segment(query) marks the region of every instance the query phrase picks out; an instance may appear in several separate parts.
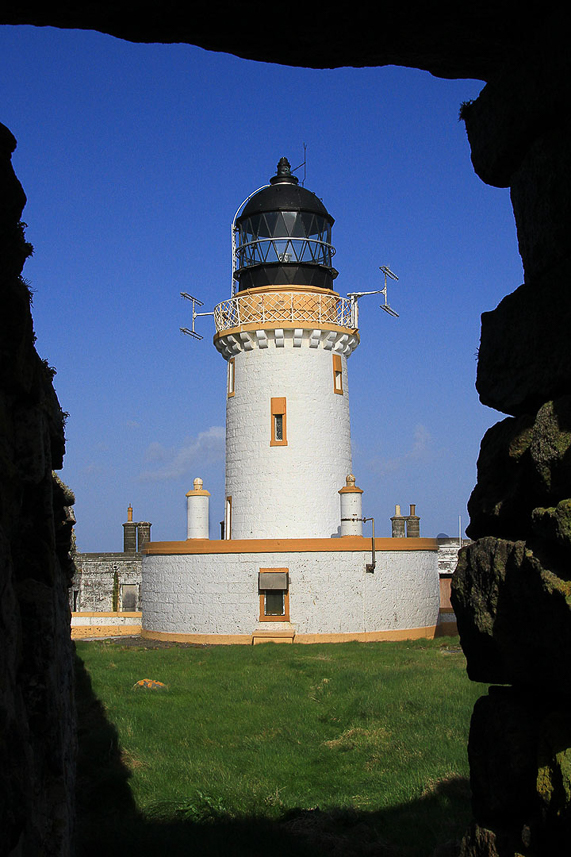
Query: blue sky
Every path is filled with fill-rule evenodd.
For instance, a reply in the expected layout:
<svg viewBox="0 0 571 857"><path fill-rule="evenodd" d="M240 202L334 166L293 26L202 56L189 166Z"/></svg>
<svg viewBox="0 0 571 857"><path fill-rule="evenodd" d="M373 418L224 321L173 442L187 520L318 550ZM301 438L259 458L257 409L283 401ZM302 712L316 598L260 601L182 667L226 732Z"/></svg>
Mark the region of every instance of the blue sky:
<svg viewBox="0 0 571 857"><path fill-rule="evenodd" d="M62 408L69 413L64 480L76 491L77 540L82 551L121 550L126 507L132 502L136 520L151 520L154 540L185 539L185 494L197 475L211 492L211 534L216 537L223 512L224 472L225 364L212 345L213 319L197 320L204 341L196 342L178 332L191 320L181 290L199 296L207 311L230 295L230 222L241 200L271 177L282 154L297 166L307 143L307 187L321 197L336 221L333 232L340 293L381 288L379 265L388 264L399 276L388 297L401 316L394 320L380 310L377 297L364 298L360 305L361 344L349 362L354 469L367 516L375 515L377 534L389 536L394 504L416 503L423 536L458 532L458 516L467 524L466 503L475 481L475 465L482 433L502 416L480 404L474 386L481 315L523 281L508 190L487 187L473 173L463 124L457 121L460 102L478 97L482 82L440 80L425 72L401 68L308 70L247 61L185 45L135 45L96 33L25 27L0 27L0 119L19 141L12 163L29 199L23 215L35 252L23 271L34 291L33 313L39 354L57 369L55 384Z"/></svg>

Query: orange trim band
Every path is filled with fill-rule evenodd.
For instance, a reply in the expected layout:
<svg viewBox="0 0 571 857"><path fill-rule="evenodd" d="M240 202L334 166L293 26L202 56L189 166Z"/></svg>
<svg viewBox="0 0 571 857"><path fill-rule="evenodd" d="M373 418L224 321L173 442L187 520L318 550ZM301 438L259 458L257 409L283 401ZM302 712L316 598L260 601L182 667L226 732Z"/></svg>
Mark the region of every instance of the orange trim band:
<svg viewBox="0 0 571 857"><path fill-rule="evenodd" d="M214 540L198 539L190 541L147 542L142 552L151 555L262 553L317 552L338 552L356 551L371 552L371 539L359 536L347 536L342 538L286 539L242 539ZM437 540L430 538L375 538L375 551L438 551Z"/></svg>
<svg viewBox="0 0 571 857"><path fill-rule="evenodd" d="M366 643L373 642L396 641L414 639L431 639L442 635L437 626L426 626L418 628L391 630L372 632L305 634L298 634L293 631L293 643L305 644L322 643L339 643L355 641ZM243 635L234 635L194 634L163 632L142 630L141 638L147 639L207 645L230 645L235 644L250 645L263 641L271 641L271 637L280 638L284 643L292 638L292 632L285 632L275 631L266 633L259 628L251 634Z"/></svg>
<svg viewBox="0 0 571 857"><path fill-rule="evenodd" d="M433 639L436 635L437 626L425 626L420 628L388 630L372 632L339 633L329 634L296 634L294 642L303 644L320 643L335 643L356 641L365 642L397 641L413 639Z"/></svg>
<svg viewBox="0 0 571 857"><path fill-rule="evenodd" d="M238 296L274 292L272 293L291 292L303 292L323 294L337 299L341 294L329 289L308 285L284 285L279 286L273 285L255 287L238 292Z"/></svg>
<svg viewBox="0 0 571 857"><path fill-rule="evenodd" d="M91 637L103 638L108 637L133 636L139 636L141 633L141 623L137 625L103 625L81 626L72 626L71 631L71 640Z"/></svg>

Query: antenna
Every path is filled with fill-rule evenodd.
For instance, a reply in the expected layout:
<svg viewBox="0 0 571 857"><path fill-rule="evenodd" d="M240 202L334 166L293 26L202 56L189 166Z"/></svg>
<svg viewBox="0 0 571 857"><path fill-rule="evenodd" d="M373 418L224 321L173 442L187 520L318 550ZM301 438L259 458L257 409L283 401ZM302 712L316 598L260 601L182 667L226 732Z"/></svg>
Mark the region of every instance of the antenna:
<svg viewBox="0 0 571 857"><path fill-rule="evenodd" d="M192 328L181 327L180 330L183 333L199 340L203 339L202 335L195 331L195 318L213 315L215 314L212 312L196 313L196 305L200 307L204 306L203 302L185 292L181 292L180 296L192 302Z"/></svg>
<svg viewBox="0 0 571 857"><path fill-rule="evenodd" d="M388 266L382 265L379 269L384 275L384 289L380 290L380 293L384 295L384 303L379 307L393 317L399 318L399 314L388 304L387 295L387 277L393 280L398 280L398 276L392 272Z"/></svg>
<svg viewBox="0 0 571 857"><path fill-rule="evenodd" d="M352 317L352 322L354 327L358 327L358 301L361 297L371 295L380 294L384 295L384 303L379 307L393 317L398 318L399 314L388 304L387 297L387 277L398 281L398 276L392 272L388 266L380 266L380 270L384 273L385 279L384 289L379 290L355 292L348 293L348 297L351 299Z"/></svg>
<svg viewBox="0 0 571 857"><path fill-rule="evenodd" d="M304 141L303 145L303 159L302 163L292 170L291 169L292 174L303 166L304 170L303 179L301 183L304 187L306 179L307 149L307 145Z"/></svg>

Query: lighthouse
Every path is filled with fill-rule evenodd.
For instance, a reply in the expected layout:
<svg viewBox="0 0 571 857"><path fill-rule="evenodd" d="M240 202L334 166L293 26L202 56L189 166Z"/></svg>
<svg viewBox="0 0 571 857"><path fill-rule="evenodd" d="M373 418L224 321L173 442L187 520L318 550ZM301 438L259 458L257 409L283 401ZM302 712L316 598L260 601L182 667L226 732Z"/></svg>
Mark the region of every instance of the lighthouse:
<svg viewBox="0 0 571 857"><path fill-rule="evenodd" d="M236 221L235 295L215 308L215 345L227 362L225 539L280 538L326 538L340 535L340 488L352 470L347 360L359 342L352 302L334 290L335 271L331 235L334 220L320 199L298 182L284 156L269 184L250 197Z"/></svg>
<svg viewBox="0 0 571 857"><path fill-rule="evenodd" d="M142 573L142 636L152 639L211 644L301 643L386 640L434 636L438 616L439 592L436 539L420 538L414 508L407 519L407 537L379 538L363 536L363 492L353 476L347 360L359 344L357 301L365 294L384 294L386 312L396 315L387 304L386 289L343 296L335 288L332 235L334 220L319 197L300 185L284 157L267 185L252 193L239 208L232 225L233 274L231 295L214 308L214 345L226 362L226 442L225 511L222 538L209 539L209 490L198 477L187 494L187 538L183 541L150 542L145 546ZM197 299L185 294L193 303L193 334L195 317Z"/></svg>

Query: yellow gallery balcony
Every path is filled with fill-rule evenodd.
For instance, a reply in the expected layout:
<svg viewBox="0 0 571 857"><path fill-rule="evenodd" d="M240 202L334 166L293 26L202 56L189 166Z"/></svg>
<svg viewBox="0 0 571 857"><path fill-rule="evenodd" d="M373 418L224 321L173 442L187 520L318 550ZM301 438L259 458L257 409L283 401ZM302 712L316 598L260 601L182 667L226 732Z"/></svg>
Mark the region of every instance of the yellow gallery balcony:
<svg viewBox="0 0 571 857"><path fill-rule="evenodd" d="M214 317L217 334L246 325L277 327L282 326L319 327L331 325L353 331L357 329L357 305L355 300L341 297L336 293L326 289L299 287L274 287L247 290L217 305L214 309Z"/></svg>

